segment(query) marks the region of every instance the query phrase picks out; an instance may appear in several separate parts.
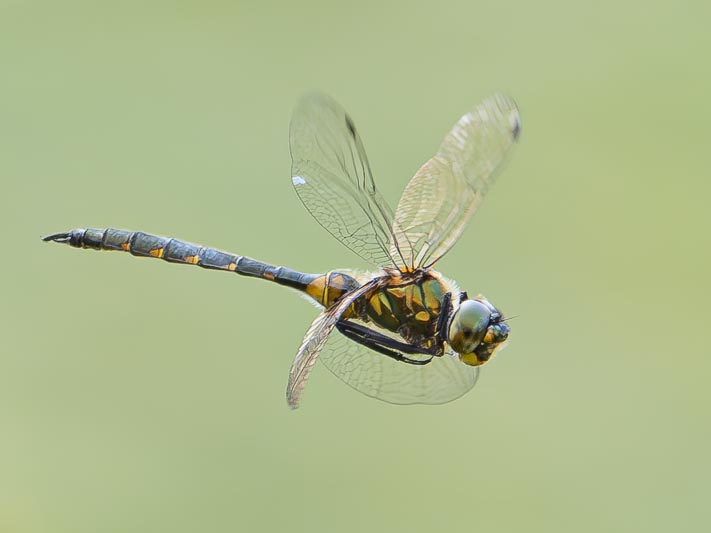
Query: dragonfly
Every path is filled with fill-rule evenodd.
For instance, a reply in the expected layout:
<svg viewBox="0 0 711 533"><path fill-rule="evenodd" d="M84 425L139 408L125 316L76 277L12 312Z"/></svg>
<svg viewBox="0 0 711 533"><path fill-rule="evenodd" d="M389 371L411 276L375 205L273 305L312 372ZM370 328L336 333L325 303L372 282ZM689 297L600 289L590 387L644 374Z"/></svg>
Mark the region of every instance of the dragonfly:
<svg viewBox="0 0 711 533"><path fill-rule="evenodd" d="M502 93L489 97L461 117L447 134L435 155L423 164L408 183L394 212L377 188L362 141L352 119L338 103L323 93L306 94L295 107L289 130L293 188L306 208L322 227L354 253L377 269L372 273L341 269L319 274L304 273L181 240L141 232L117 229L76 229L47 236L43 240L67 244L76 248L123 251L139 257L149 257L264 279L299 291L322 309L308 329L290 368L286 395L289 407L297 409L316 360L320 360L332 373L362 394L395 404L442 404L461 397L475 385L480 369L507 340L510 330L503 313L481 295L472 297L432 267L456 244L520 135L521 121L516 102Z"/></svg>

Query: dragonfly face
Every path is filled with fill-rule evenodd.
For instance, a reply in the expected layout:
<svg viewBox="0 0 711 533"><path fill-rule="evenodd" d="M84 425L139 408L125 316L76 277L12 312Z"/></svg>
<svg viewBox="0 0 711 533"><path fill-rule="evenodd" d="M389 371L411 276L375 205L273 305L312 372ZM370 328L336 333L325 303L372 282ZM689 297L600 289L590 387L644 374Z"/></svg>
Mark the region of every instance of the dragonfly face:
<svg viewBox="0 0 711 533"><path fill-rule="evenodd" d="M520 118L514 101L502 94L492 96L461 117L444 139L435 155L426 161L407 185L395 210L391 209L376 186L362 142L353 121L336 102L321 93L304 96L295 109L290 128L291 182L305 207L328 233L378 270L369 275L343 270L319 274L307 274L191 243L140 232L112 229L78 229L51 235L43 239L82 248L125 251L135 256L150 257L268 280L296 289L316 301L324 309L307 331L290 369L287 397L290 406L296 408L317 357L338 377L363 394L393 403L445 403L461 396L475 385L480 367L508 337L509 331L502 314L482 296L471 299L432 267L455 245L482 200L520 132Z"/></svg>
<svg viewBox="0 0 711 533"><path fill-rule="evenodd" d="M466 300L460 303L459 309L454 312L448 331L448 341L463 363L472 366L479 366L488 361L498 347L508 339L509 327L503 322L501 313L482 297L478 299Z"/></svg>

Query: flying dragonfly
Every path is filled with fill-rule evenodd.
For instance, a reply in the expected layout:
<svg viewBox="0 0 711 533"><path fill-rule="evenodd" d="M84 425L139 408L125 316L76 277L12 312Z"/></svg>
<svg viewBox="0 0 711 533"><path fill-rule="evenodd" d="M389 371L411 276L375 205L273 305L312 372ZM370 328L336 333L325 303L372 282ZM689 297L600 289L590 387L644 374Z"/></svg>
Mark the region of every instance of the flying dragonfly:
<svg viewBox="0 0 711 533"><path fill-rule="evenodd" d="M503 313L481 295L472 298L432 267L451 249L478 208L496 174L518 138L522 123L514 100L502 94L493 95L462 116L445 137L436 154L423 164L407 185L394 212L376 186L361 138L351 118L338 103L324 94L312 93L302 98L295 108L290 127L290 148L292 159L292 184L307 210L326 231L379 271L368 275L352 270L331 271L324 274L307 274L191 243L141 232L116 229L77 229L47 236L43 239L86 249L124 251L140 257L151 257L269 280L300 291L323 308L305 334L292 364L287 385L287 402L291 408L298 408L306 383L317 359L344 382L365 395L396 404L440 404L456 399L470 390L477 381L479 369L507 339L510 331Z"/></svg>

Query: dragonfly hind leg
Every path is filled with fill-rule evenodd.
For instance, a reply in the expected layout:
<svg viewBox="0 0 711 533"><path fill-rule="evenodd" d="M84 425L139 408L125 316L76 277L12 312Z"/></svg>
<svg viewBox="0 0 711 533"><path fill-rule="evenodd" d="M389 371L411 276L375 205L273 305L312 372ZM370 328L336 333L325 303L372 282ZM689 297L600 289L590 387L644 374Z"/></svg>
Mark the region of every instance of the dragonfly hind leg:
<svg viewBox="0 0 711 533"><path fill-rule="evenodd" d="M343 335L352 340L375 351L398 361L414 365L425 365L431 362L434 355L430 350L409 344L404 343L359 324L353 323L346 320L340 320L335 326ZM421 360L408 358L405 354L413 354L430 355L429 359Z"/></svg>

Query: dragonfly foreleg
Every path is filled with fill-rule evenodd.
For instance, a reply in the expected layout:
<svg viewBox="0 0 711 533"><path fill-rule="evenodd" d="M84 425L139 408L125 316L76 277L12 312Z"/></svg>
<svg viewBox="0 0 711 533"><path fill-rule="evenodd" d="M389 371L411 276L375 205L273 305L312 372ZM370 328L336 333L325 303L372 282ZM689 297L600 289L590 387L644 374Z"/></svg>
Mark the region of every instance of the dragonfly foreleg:
<svg viewBox="0 0 711 533"><path fill-rule="evenodd" d="M450 316L452 310L451 297L451 292L446 292L442 300L441 309L436 328L436 333L443 342L447 339L447 329Z"/></svg>
<svg viewBox="0 0 711 533"><path fill-rule="evenodd" d="M424 365L429 363L432 359L434 355L430 350L409 344L404 343L359 324L353 323L346 320L340 320L336 325L337 329L345 336L350 339L377 352L392 358L397 361L415 365ZM412 359L403 354L420 354L429 355L430 359L422 360Z"/></svg>

